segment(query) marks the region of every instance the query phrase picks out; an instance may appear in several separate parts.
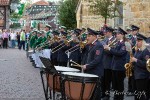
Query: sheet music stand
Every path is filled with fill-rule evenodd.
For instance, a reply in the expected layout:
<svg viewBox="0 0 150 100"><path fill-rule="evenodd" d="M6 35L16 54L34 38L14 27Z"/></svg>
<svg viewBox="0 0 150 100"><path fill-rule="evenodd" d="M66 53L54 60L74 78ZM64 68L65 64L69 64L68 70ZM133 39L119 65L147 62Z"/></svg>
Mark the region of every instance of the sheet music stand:
<svg viewBox="0 0 150 100"><path fill-rule="evenodd" d="M48 97L48 88L49 74L52 74L54 78L55 77L58 73L54 66L51 62L50 59L46 58L40 56L40 59L44 66L45 67L41 68L40 75L41 73L41 78L43 87L46 100L52 99L51 95L51 91L49 87L50 97ZM44 74L47 73L48 74L46 78L47 79L47 83L45 87L45 85L43 77L43 73ZM55 100L55 92L53 89L53 100ZM55 84L55 83L54 79L53 77L53 88Z"/></svg>

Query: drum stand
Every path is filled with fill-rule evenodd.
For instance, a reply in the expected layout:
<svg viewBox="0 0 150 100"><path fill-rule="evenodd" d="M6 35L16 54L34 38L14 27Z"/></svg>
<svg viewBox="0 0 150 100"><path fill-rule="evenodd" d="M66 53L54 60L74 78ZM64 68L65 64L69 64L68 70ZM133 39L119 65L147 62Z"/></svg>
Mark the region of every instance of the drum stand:
<svg viewBox="0 0 150 100"><path fill-rule="evenodd" d="M42 84L44 92L45 98L45 100L47 100L52 99L51 90L49 88L50 97L48 97L48 84L49 74L46 78L47 82L46 80L46 87L45 84L44 80L43 75L48 72L45 71L46 69L41 68L40 74L41 76Z"/></svg>
<svg viewBox="0 0 150 100"><path fill-rule="evenodd" d="M70 62L70 56L71 52L68 51L67 54L68 58L67 67L70 67L70 64L69 66Z"/></svg>

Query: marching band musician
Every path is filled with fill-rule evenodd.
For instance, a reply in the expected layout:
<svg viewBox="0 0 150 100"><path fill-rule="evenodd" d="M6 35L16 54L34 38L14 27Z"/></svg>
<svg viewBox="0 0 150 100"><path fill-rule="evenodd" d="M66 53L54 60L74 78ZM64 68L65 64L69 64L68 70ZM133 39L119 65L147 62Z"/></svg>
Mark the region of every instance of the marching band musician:
<svg viewBox="0 0 150 100"><path fill-rule="evenodd" d="M29 45L31 49L33 49L33 45L38 37L37 36L37 30L33 30L33 32L31 32L29 40ZM32 55L31 53L31 57L30 61L33 62L33 66L35 66L35 63L32 61L35 61L35 51L34 49Z"/></svg>
<svg viewBox="0 0 150 100"><path fill-rule="evenodd" d="M148 81L147 94L147 99L150 100L150 70L149 73L149 77ZM147 41L147 45L146 46L147 50L147 54L150 54L150 41Z"/></svg>
<svg viewBox="0 0 150 100"><path fill-rule="evenodd" d="M146 62L150 57L150 53L148 49L146 49L145 45L145 41L143 41L147 39L147 38L141 34L138 34L137 37L137 51L135 53L134 57L131 58L132 63L133 61L134 69L135 85L136 85L135 98L135 100L148 100L147 93L148 83L149 73L146 68Z"/></svg>
<svg viewBox="0 0 150 100"><path fill-rule="evenodd" d="M127 96L132 96L135 90L135 84L134 75L134 71L132 67L131 69L132 75L129 75L127 76L128 80L128 88L127 92L128 92ZM128 52L126 56L126 63L130 63L130 59L131 53L133 57L133 48L135 53L135 47L136 46L132 47L132 38L133 38L131 34L128 33L126 36L126 40L125 44L127 44L131 47L129 48L131 49L127 50Z"/></svg>
<svg viewBox="0 0 150 100"><path fill-rule="evenodd" d="M51 32L51 28L53 28L51 26L47 24L45 27L46 35L45 33L46 38L52 38L53 36Z"/></svg>
<svg viewBox="0 0 150 100"><path fill-rule="evenodd" d="M123 100L124 96L124 92L123 94L124 88L124 84L125 74L125 70L124 66L126 62L126 54L127 54L124 38L125 38L125 34L127 34L123 29L119 28L118 28L116 36L116 38L118 41L115 47L113 48L111 48L107 45L104 46L104 49L109 51L113 56L113 59L111 64L112 68L112 76L115 78L113 79L114 85L114 100Z"/></svg>
<svg viewBox="0 0 150 100"><path fill-rule="evenodd" d="M30 43L30 48L33 48L33 45L34 43L38 37L37 36L37 30L35 30L31 33L30 38L30 40L29 45Z"/></svg>
<svg viewBox="0 0 150 100"><path fill-rule="evenodd" d="M127 36L130 43L131 43L132 49L132 53L134 54L135 53L135 49L137 38L138 33L139 35L139 30L140 28L134 25L131 25L131 30L129 26L127 29L128 34L125 36ZM132 95L135 90L135 84L134 86L135 82L134 79L134 74L133 75L128 77L128 93L130 93L126 96ZM132 73L134 73L134 70L132 68ZM127 56L127 58L129 54L128 52ZM129 59L128 57L127 60Z"/></svg>
<svg viewBox="0 0 150 100"><path fill-rule="evenodd" d="M88 48L89 48L88 51L87 55L84 55L87 57L86 62L86 64L82 66L82 68L85 72L86 73L98 75L101 79L102 78L104 73L104 69L102 65L103 49L104 51L103 46L98 40L97 37L98 33L95 31L89 28L87 28L88 33L87 34L87 44L89 45ZM100 95L101 91L99 87L97 94L98 93L96 97L96 100L100 100L101 98L101 93Z"/></svg>
<svg viewBox="0 0 150 100"><path fill-rule="evenodd" d="M73 41L70 42L69 47L70 48L76 47L70 51L71 53L69 59L70 60L72 60L78 63L79 64L81 64L81 55L79 46L75 47L77 45L79 45L79 41L78 37L80 33L80 30L79 29L75 29L72 35ZM73 67L74 67L74 66L73 65ZM75 66L75 68L76 68L76 67Z"/></svg>
<svg viewBox="0 0 150 100"><path fill-rule="evenodd" d="M60 26L59 29L60 36L61 34L62 36L64 31L65 33L66 27L65 26Z"/></svg>
<svg viewBox="0 0 150 100"><path fill-rule="evenodd" d="M104 95L105 97L104 98L105 100L109 100L109 96L110 98L109 94L112 80L112 66L111 65L113 57L113 54L110 53L110 51L104 50L103 60L104 72L104 88L103 86L104 90L104 93L108 93ZM111 43L115 38L115 36L113 36L113 33L114 29L110 27L105 27L105 30L104 30L106 38L105 41L105 45L107 45Z"/></svg>
<svg viewBox="0 0 150 100"><path fill-rule="evenodd" d="M59 45L58 41L59 43L59 41L58 37L60 33L57 31L53 31L52 33L54 37L53 40L54 38L53 42L50 47L52 49ZM53 65L58 66L57 58L58 56L58 51L57 51L51 54L51 60Z"/></svg>
<svg viewBox="0 0 150 100"><path fill-rule="evenodd" d="M84 28L82 28L81 33L80 31L81 37L79 38L83 41L86 40L86 29Z"/></svg>
<svg viewBox="0 0 150 100"><path fill-rule="evenodd" d="M61 39L59 43L59 44L64 43L63 45L66 45L59 50L58 51L58 59L57 57L58 64L59 66L63 66L67 67L67 63L68 59L67 54L64 52L69 48L68 45L65 44L66 39L67 40L66 36L67 38L67 33L65 32L60 33L62 34Z"/></svg>
<svg viewBox="0 0 150 100"><path fill-rule="evenodd" d="M42 62L40 60L39 56L43 55L40 53L42 52L37 51L36 53L35 51L35 66L33 67L38 68L42 67ZM39 46L40 48L40 44L41 44L43 40L42 34L39 30L37 33L38 38L35 42L33 46L34 49L38 48Z"/></svg>
<svg viewBox="0 0 150 100"><path fill-rule="evenodd" d="M136 45L136 41L137 37L136 35L138 34L140 28L134 25L131 25L132 33L133 38L132 39L132 47Z"/></svg>

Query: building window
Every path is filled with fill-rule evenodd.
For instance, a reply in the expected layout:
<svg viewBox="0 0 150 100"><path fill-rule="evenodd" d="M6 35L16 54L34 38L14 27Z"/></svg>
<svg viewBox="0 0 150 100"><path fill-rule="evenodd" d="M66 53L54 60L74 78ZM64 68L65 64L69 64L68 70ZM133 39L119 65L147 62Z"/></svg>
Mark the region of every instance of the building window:
<svg viewBox="0 0 150 100"><path fill-rule="evenodd" d="M123 14L123 4L120 5L116 8L118 8L118 12L117 10L116 14L118 16L120 17L116 17L114 20L114 26L123 26L123 16L122 18Z"/></svg>

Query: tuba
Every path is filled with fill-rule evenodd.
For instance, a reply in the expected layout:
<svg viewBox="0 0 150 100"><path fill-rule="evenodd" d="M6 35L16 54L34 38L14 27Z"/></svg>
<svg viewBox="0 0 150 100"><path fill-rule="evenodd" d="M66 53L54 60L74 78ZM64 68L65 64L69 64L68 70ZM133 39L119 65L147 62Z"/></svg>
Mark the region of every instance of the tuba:
<svg viewBox="0 0 150 100"><path fill-rule="evenodd" d="M150 72L150 59L148 59L146 63L146 67L149 72Z"/></svg>

